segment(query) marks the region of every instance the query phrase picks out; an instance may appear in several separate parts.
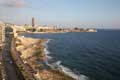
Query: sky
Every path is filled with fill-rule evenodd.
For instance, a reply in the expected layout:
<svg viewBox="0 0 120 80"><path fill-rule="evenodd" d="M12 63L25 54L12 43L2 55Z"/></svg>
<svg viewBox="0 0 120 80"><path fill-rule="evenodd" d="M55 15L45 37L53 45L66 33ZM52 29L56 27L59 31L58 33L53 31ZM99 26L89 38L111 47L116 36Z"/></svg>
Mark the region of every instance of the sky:
<svg viewBox="0 0 120 80"><path fill-rule="evenodd" d="M24 24L30 24L31 22L31 18L35 16L36 24L41 25L56 25L69 27L72 26L87 27L104 28L120 28L120 0L0 0L0 20L6 22L23 25Z"/></svg>

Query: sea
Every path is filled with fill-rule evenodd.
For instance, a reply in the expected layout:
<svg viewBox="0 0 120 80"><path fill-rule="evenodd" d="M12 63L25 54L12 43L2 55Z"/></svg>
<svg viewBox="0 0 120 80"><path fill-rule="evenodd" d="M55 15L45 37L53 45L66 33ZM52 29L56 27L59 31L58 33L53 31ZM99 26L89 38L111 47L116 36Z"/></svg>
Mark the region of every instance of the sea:
<svg viewBox="0 0 120 80"><path fill-rule="evenodd" d="M22 36L35 38L39 38L48 39L48 41L46 44L46 53L48 56L48 62L49 64L53 64L55 63L60 66L65 73L73 77L77 80L120 80L120 30L99 30L96 32L79 32L61 33L54 33L36 34L30 34L26 33L22 34Z"/></svg>

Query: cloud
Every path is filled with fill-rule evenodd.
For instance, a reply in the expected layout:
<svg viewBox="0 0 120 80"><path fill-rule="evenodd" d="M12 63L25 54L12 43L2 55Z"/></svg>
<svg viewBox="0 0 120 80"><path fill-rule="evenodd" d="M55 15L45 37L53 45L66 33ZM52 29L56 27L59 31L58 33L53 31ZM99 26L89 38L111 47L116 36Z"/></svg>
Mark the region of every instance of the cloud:
<svg viewBox="0 0 120 80"><path fill-rule="evenodd" d="M0 7L6 7L19 8L27 7L27 5L25 1L26 0L0 0Z"/></svg>

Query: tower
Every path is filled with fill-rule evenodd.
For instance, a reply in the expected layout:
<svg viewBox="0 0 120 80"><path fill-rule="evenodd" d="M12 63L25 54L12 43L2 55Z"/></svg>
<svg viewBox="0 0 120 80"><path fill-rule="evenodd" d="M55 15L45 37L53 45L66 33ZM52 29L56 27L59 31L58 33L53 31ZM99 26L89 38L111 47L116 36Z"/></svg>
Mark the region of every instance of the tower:
<svg viewBox="0 0 120 80"><path fill-rule="evenodd" d="M32 21L32 27L35 27L35 20L33 16Z"/></svg>

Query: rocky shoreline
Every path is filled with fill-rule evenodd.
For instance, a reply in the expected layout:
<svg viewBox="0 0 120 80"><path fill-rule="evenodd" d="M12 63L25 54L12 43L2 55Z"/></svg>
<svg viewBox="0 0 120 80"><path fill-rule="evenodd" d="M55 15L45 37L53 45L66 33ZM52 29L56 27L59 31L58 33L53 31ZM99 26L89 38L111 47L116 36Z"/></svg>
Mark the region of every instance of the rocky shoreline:
<svg viewBox="0 0 120 80"><path fill-rule="evenodd" d="M74 79L68 76L62 72L56 69L53 69L47 65L46 64L45 62L47 58L46 53L45 55L44 50L45 46L42 44L44 44L48 41L45 39L40 39L26 38L22 36L19 36L17 37L15 43L16 41L16 50L20 52L20 56L24 63L27 63L33 70L34 72L35 70L35 74L33 74L36 79L39 80L74 80Z"/></svg>

